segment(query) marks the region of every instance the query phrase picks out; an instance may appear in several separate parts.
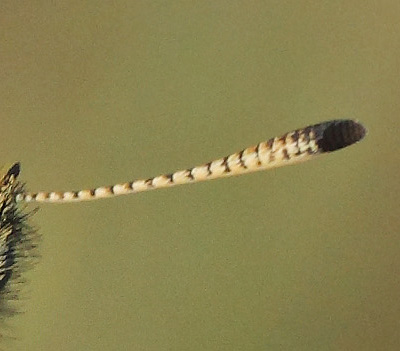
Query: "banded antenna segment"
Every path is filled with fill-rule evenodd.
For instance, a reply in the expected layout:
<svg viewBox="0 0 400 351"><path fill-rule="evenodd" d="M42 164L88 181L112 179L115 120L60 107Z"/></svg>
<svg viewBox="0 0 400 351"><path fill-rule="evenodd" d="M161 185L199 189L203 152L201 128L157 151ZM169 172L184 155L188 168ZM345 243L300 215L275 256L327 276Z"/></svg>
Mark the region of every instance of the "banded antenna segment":
<svg viewBox="0 0 400 351"><path fill-rule="evenodd" d="M139 180L107 186L99 187L87 190L58 192L54 191L48 192L41 191L36 193L22 192L16 194L15 198L17 202L37 202L60 203L85 201L130 194L183 184L188 184L208 180L237 175L289 165L313 159L318 155L335 151L356 143L365 137L366 131L362 124L357 121L345 119L346 120L333 120L295 130L278 137L272 138L255 146L249 147L241 151L199 166L178 171L170 174L160 175L152 178ZM19 167L18 163L13 167Z"/></svg>

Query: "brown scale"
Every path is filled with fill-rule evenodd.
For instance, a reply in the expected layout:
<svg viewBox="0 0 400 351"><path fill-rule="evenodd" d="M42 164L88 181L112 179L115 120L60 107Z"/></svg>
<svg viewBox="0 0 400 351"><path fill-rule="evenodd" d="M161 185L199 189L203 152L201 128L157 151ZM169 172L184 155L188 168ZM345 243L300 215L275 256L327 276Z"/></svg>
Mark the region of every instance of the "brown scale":
<svg viewBox="0 0 400 351"><path fill-rule="evenodd" d="M32 213L24 213L24 206L21 206L16 203L16 194L20 193L24 191L23 186L17 179L20 169L17 162L1 177L0 182L0 316L10 314L14 312L14 308L9 304L9 300L15 300L16 288L22 280L21 273L30 268L37 260L36 243L39 238L37 234L27 223L27 218Z"/></svg>

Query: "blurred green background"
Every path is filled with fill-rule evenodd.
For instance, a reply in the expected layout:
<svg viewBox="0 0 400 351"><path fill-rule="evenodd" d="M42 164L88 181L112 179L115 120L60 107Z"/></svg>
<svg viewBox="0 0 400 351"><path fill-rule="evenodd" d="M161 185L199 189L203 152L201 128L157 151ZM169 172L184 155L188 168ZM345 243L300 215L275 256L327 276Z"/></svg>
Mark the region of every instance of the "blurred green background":
<svg viewBox="0 0 400 351"><path fill-rule="evenodd" d="M42 234L40 263L24 275L28 282L21 286L19 308L23 313L7 320L7 334L16 338L1 340L2 348L18 350L400 350L399 126L400 106L400 3L396 1L119 1L2 1L0 5L0 102L2 163L22 161L22 179L30 190L72 190L151 176L206 162L293 129L326 120L345 117L360 119L370 131L363 143L312 162L256 174L90 203L63 205L42 205L32 220Z"/></svg>

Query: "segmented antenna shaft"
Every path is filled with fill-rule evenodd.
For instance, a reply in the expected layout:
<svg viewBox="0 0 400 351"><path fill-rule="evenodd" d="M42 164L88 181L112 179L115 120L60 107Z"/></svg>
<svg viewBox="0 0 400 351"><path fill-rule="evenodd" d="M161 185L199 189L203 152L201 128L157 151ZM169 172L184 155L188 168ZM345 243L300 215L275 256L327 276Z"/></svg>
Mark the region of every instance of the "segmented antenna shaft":
<svg viewBox="0 0 400 351"><path fill-rule="evenodd" d="M20 193L16 195L16 202L44 202L59 203L85 201L135 193L162 188L242 174L288 165L312 159L317 155L334 151L351 145L361 140L366 135L366 130L359 122L352 120L333 120L286 133L280 137L276 137L220 159L195 167L147 179L139 180L108 186L104 186L87 190L59 192Z"/></svg>

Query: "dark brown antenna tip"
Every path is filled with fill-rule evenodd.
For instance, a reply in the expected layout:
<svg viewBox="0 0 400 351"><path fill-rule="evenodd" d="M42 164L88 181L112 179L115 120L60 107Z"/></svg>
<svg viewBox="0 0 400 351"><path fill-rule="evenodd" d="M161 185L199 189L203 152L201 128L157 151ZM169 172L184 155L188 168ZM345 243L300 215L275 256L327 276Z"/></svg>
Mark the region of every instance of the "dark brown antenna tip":
<svg viewBox="0 0 400 351"><path fill-rule="evenodd" d="M16 177L19 175L20 171L20 164L21 163L17 162L8 170L7 175L12 176L10 175L14 175Z"/></svg>
<svg viewBox="0 0 400 351"><path fill-rule="evenodd" d="M332 121L326 122L316 126L317 139L317 143L322 153L323 152L330 152L341 149L348 146L356 143L363 139L367 133L366 128L362 124L357 121L351 120L334 120Z"/></svg>

